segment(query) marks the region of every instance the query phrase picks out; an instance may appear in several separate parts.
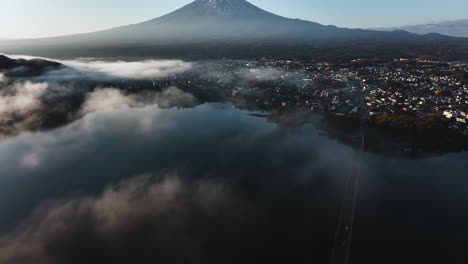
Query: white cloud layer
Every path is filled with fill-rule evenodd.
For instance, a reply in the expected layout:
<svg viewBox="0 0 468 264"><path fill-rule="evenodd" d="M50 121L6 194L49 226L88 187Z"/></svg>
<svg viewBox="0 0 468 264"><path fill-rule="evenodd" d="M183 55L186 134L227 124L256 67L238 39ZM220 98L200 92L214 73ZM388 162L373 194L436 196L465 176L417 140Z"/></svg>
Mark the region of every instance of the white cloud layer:
<svg viewBox="0 0 468 264"><path fill-rule="evenodd" d="M137 93L133 93L117 88L102 88L80 83L80 81L113 81L117 78L140 79L156 79L160 77L185 71L191 68L193 64L175 60L151 60L136 62L114 61L100 61L89 59L79 59L75 60L54 60L67 66L51 70L27 80L12 79L13 83L8 83L5 75L0 72L0 140L27 131L37 131L43 129L49 129L84 116L94 112L114 110L129 108L142 108L148 106L157 106L162 108L177 107L191 107L196 105L197 101L194 96L175 87L170 87L157 91L141 91ZM34 59L53 60L46 58L18 55L6 55L13 59L23 59L30 60ZM26 161L34 161L30 156ZM38 162L25 162L30 165ZM68 84L60 84L63 80Z"/></svg>
<svg viewBox="0 0 468 264"><path fill-rule="evenodd" d="M80 114L84 115L95 112L131 108L140 108L151 105L156 105L163 108L175 106L189 107L195 105L197 100L193 95L185 92L175 87L170 87L161 92L150 92L135 94L125 94L120 90L113 88L107 88L97 89L86 96L86 100L81 107Z"/></svg>
<svg viewBox="0 0 468 264"><path fill-rule="evenodd" d="M112 88L101 88L103 89L98 89L88 94L87 98L82 107L81 112L82 115L89 113L101 111L119 109L144 107L145 103L138 100L138 95L124 95L120 90Z"/></svg>
<svg viewBox="0 0 468 264"><path fill-rule="evenodd" d="M22 55L5 55L15 59L25 59L29 60L34 59L40 59L59 62L67 66L78 70L103 74L124 78L135 79L153 79L162 77L171 74L183 72L188 70L192 67L191 63L178 60L150 60L129 62L127 61L102 61L90 59L63 60L59 60L47 58Z"/></svg>
<svg viewBox="0 0 468 264"><path fill-rule="evenodd" d="M30 111L35 110L39 108L41 104L39 97L46 91L48 87L48 83L38 83L27 82L23 83L16 83L6 92L0 92L0 121L6 114L15 113L19 113L23 114Z"/></svg>
<svg viewBox="0 0 468 264"><path fill-rule="evenodd" d="M58 61L70 67L81 70L96 72L124 78L139 79L149 79L158 78L170 74L183 72L187 70L191 67L192 64L177 60L149 60L137 62L116 61L114 62L101 61L83 60L73 60L71 61Z"/></svg>
<svg viewBox="0 0 468 264"><path fill-rule="evenodd" d="M50 84L46 83L18 82L11 85L7 85L0 90L0 139L6 136L20 132L36 126L41 122L41 110L43 109L43 105L40 99L49 88Z"/></svg>

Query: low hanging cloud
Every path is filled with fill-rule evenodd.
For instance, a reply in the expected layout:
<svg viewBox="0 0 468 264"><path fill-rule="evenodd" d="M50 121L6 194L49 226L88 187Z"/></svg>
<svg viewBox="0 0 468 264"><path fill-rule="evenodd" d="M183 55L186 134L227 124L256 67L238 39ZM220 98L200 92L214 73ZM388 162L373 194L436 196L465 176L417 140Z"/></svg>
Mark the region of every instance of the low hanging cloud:
<svg viewBox="0 0 468 264"><path fill-rule="evenodd" d="M263 81L268 80L277 80L286 78L292 73L289 73L283 70L280 70L276 68L253 68L249 69L245 69L240 72L240 74L243 79L250 80L259 80Z"/></svg>
<svg viewBox="0 0 468 264"><path fill-rule="evenodd" d="M45 92L48 87L48 83L38 83L27 82L23 83L16 83L8 89L3 89L0 94L0 117L7 113L16 113L23 114L32 110L35 110L40 107L41 103L39 97Z"/></svg>
<svg viewBox="0 0 468 264"><path fill-rule="evenodd" d="M155 105L161 108L182 107L180 108L192 107L200 103L232 101L239 107L250 107L254 100L261 101L264 95L264 91L276 86L277 82L289 83L296 79L301 79L298 73L286 70L280 70L274 67L258 67L254 65L245 66L241 63L205 62L192 63L175 60L151 60L136 62L114 61L102 61L89 59L82 59L57 61L68 67L61 66L45 68L36 75L27 77L10 78L1 85L8 86L17 83L23 83L27 80L30 85L37 83L48 84L48 88L40 94L29 95L23 99L30 104L25 109L31 109L30 115L23 114L19 119L14 107L9 107L8 117L2 116L0 131L0 137L15 135L23 131L36 131L59 127L94 112L120 109L125 108L141 108ZM9 56L15 59L48 59L26 56ZM25 94L30 91L25 88ZM12 97L7 99L12 102ZM14 98L18 98L14 92Z"/></svg>
<svg viewBox="0 0 468 264"><path fill-rule="evenodd" d="M179 107L184 108L193 107L199 103L196 97L190 93L184 91L176 87L172 86L166 89L161 92L156 93L155 102L159 107L164 108Z"/></svg>
<svg viewBox="0 0 468 264"><path fill-rule="evenodd" d="M106 62L89 59L78 59L65 61L55 60L68 67L51 67L42 69L38 62L37 75L11 78L7 79L4 73L0 73L0 139L16 135L25 131L36 131L53 128L66 124L93 112L129 108L139 108L155 105L162 108L177 107L194 107L197 103L197 99L191 93L185 92L169 84L157 85L151 85L151 81L161 77L186 71L191 67L191 63L180 61L161 61L151 60L138 62L110 61ZM144 88L131 90L131 81L118 80L121 78L133 79L137 82L145 79ZM46 60L50 59L25 56L8 56L13 59L34 60L32 59ZM109 84L111 88L104 88ZM101 84L106 85L102 89ZM133 85L139 87L138 83Z"/></svg>
<svg viewBox="0 0 468 264"><path fill-rule="evenodd" d="M4 55L14 59L23 59L27 60L38 59L58 62L70 68L68 69L53 70L38 78L60 80L80 79L91 79L95 80L102 79L108 79L112 77L135 79L154 79L166 76L172 74L182 73L192 68L192 63L179 60L155 60L133 61L106 61L96 60L92 58L86 58L71 60L60 60L48 58L23 55L8 55L0 53L0 55Z"/></svg>
<svg viewBox="0 0 468 264"><path fill-rule="evenodd" d="M23 167L28 168L36 168L40 166L41 162L41 152L44 150L34 150L30 152L21 157L20 161L20 165Z"/></svg>
<svg viewBox="0 0 468 264"><path fill-rule="evenodd" d="M39 114L43 106L40 98L46 91L49 87L49 83L42 83L22 82L20 83L15 83L0 90L0 139L6 135L13 134L19 131L21 131L37 125L41 122Z"/></svg>
<svg viewBox="0 0 468 264"><path fill-rule="evenodd" d="M184 108L193 107L198 104L197 97L172 86L159 91L148 91L130 92L116 88L92 88L80 90L69 86L65 87L55 83L42 82L41 83L28 82L16 82L0 89L0 139L16 135L25 131L36 131L56 127L81 118L91 113L105 111L140 108L151 106L163 108L179 107Z"/></svg>
<svg viewBox="0 0 468 264"><path fill-rule="evenodd" d="M146 106L145 101L139 100L141 96L137 95L126 95L121 91L117 89L111 88L103 88L101 89L97 89L86 96L86 101L84 102L80 111L81 115L83 115L94 112L127 108L137 108Z"/></svg>
<svg viewBox="0 0 468 264"><path fill-rule="evenodd" d="M191 64L189 63L178 60L149 60L137 62L116 61L112 62L87 60L74 60L70 61L58 61L72 68L81 70L101 73L123 78L138 79L147 79L158 78L167 75L183 72L191 68Z"/></svg>
<svg viewBox="0 0 468 264"><path fill-rule="evenodd" d="M114 110L129 108L140 108L151 105L156 105L161 108L176 107L194 107L197 103L196 98L191 94L185 92L175 87L170 87L160 92L154 92L148 91L135 94L126 94L122 91L114 88L105 88L97 89L87 95L80 111L81 116L89 113L101 111Z"/></svg>
<svg viewBox="0 0 468 264"><path fill-rule="evenodd" d="M185 260L198 258L204 253L203 240L207 235L203 232L190 232L201 221L223 221L223 219L235 219L240 210L222 184L207 182L190 183L181 179L174 174L169 174L162 177L143 175L124 181L117 185L109 187L99 196L91 196L73 199L42 206L14 233L0 238L0 263L7 264L29 263L46 264L75 263L128 263L140 260L151 260L175 263L185 263ZM86 246L91 252L78 250ZM125 256L120 255L125 251Z"/></svg>

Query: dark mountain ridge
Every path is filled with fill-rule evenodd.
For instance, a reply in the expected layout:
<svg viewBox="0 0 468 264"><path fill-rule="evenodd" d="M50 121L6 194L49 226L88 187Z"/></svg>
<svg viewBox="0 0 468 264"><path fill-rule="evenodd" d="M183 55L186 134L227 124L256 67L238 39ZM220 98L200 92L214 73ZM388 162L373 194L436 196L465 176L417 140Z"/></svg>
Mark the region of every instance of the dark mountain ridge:
<svg viewBox="0 0 468 264"><path fill-rule="evenodd" d="M37 76L42 74L50 70L65 67L65 66L57 62L39 59L33 59L29 60L23 59L13 59L3 55L0 55L0 73L2 73L7 77L28 77Z"/></svg>
<svg viewBox="0 0 468 264"><path fill-rule="evenodd" d="M387 28L376 28L379 30L389 31L398 30L404 30L413 33L420 34L437 33L449 36L458 37L468 37L468 19L464 19L462 20L457 20L431 23L419 25L415 25L399 27Z"/></svg>

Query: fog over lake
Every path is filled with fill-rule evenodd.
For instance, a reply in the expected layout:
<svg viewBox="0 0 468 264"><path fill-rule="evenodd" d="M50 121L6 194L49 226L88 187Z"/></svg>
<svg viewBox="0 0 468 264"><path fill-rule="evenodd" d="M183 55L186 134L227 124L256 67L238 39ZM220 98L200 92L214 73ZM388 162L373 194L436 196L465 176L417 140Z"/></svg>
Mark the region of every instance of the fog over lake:
<svg viewBox="0 0 468 264"><path fill-rule="evenodd" d="M329 256L346 179L354 168L357 157L355 150L327 137L312 125L284 128L226 104L206 104L190 109L163 109L153 106L137 109L110 110L91 114L62 128L42 133L27 133L0 142L0 188L3 198L0 203L2 236L0 254L1 263L35 260L39 263L96 263L146 260L180 262L195 259L205 262L235 262L247 259L253 262L266 259L304 262L325 261ZM419 160L382 157L365 153L361 190L355 228L355 258L365 260L390 251L394 260L401 254L420 257L422 252L428 257L466 254L463 247L468 232L463 227L468 217L466 188L468 184L464 171L468 168L466 152Z"/></svg>
<svg viewBox="0 0 468 264"><path fill-rule="evenodd" d="M293 263L327 263L330 259L342 203L350 199L345 192L350 176L360 167L361 174L352 245L352 263L421 263L425 261L455 263L467 258L468 186L468 152L458 152L410 158L396 155L385 155L365 150L361 163L359 149L346 139L360 138L356 131L344 129L335 122L328 123L326 115L315 113L309 115L306 122L297 122L299 113L292 112L276 119L267 111L253 110L250 104L219 96L221 102L203 95L214 88L190 90L193 84L178 88L169 84L162 90L140 91L130 87L141 77L153 87L158 78L199 68L201 63L187 63L176 61L133 63L137 71L122 66L125 62L113 63L69 61L63 63L77 68L60 68L29 78L13 79L2 75L0 101L10 107L0 108L0 201L0 263L11 264L24 263L240 263L278 262ZM249 70L237 76L223 75L223 82L216 81L216 88L235 82L248 84ZM188 77L213 79L220 74L211 62L211 76L201 76L195 71ZM283 72L272 70L261 76L265 80L274 79ZM110 86L116 78L119 86ZM153 70L140 72L146 66ZM92 86L98 80L104 84Z"/></svg>

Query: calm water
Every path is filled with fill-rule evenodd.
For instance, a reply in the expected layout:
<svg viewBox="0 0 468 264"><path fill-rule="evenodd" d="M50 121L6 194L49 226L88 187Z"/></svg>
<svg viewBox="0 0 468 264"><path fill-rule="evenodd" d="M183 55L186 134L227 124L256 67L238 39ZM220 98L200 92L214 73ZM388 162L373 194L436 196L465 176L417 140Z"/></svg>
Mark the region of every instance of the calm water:
<svg viewBox="0 0 468 264"><path fill-rule="evenodd" d="M354 149L331 138L312 124L290 127L282 127L227 104L206 104L192 109L160 109L152 107L95 113L57 130L32 134L24 134L0 142L0 231L0 262L28 261L31 256L39 263L149 263L233 263L283 261L287 263L328 263L347 179L357 166L359 153ZM364 153L350 263L468 263L468 152L421 159L409 159Z"/></svg>

